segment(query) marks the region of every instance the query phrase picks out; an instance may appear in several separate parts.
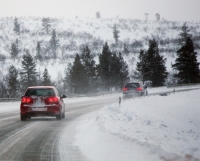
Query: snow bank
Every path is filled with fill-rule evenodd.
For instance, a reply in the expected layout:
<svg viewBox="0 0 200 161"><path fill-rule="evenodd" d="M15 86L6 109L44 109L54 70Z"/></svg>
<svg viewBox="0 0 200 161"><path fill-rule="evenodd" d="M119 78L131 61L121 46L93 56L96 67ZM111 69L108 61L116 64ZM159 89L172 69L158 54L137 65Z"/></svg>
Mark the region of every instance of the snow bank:
<svg viewBox="0 0 200 161"><path fill-rule="evenodd" d="M18 112L20 111L20 103L22 102L18 101L13 101L15 102L0 102L0 113Z"/></svg>
<svg viewBox="0 0 200 161"><path fill-rule="evenodd" d="M93 161L129 161L138 160L142 161L173 160L195 160L195 158L200 158L200 98L199 100L200 90L196 90L194 91L177 93L166 96L155 96L143 97L130 100L123 100L120 107L117 103L107 106L106 106L97 112L89 114L81 118L83 120L77 129L77 132L75 145L80 147L81 151L90 159Z"/></svg>

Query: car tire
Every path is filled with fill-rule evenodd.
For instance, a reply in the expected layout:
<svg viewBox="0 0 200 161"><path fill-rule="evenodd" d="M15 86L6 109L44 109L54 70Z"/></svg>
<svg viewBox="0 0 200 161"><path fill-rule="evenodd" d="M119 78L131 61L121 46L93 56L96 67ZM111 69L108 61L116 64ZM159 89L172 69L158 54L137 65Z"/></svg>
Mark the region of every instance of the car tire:
<svg viewBox="0 0 200 161"><path fill-rule="evenodd" d="M62 118L62 116L61 111L59 115L56 115L56 119L59 120L63 119Z"/></svg>
<svg viewBox="0 0 200 161"><path fill-rule="evenodd" d="M26 121L26 116L24 115L19 116L21 117L21 121Z"/></svg>

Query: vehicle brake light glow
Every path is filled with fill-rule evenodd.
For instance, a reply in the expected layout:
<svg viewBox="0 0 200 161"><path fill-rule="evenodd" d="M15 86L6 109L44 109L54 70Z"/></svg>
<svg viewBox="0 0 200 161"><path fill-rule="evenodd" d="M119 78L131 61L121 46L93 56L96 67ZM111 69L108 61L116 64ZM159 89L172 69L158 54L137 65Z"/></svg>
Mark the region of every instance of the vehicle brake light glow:
<svg viewBox="0 0 200 161"><path fill-rule="evenodd" d="M127 88L123 88L123 91L127 91L129 89Z"/></svg>
<svg viewBox="0 0 200 161"><path fill-rule="evenodd" d="M32 101L32 98L28 97L23 97L21 101L23 103L32 103L33 99Z"/></svg>
<svg viewBox="0 0 200 161"><path fill-rule="evenodd" d="M56 97L49 97L48 100L49 103L58 103L58 98Z"/></svg>
<svg viewBox="0 0 200 161"><path fill-rule="evenodd" d="M139 87L135 90L140 91L144 90L140 87Z"/></svg>

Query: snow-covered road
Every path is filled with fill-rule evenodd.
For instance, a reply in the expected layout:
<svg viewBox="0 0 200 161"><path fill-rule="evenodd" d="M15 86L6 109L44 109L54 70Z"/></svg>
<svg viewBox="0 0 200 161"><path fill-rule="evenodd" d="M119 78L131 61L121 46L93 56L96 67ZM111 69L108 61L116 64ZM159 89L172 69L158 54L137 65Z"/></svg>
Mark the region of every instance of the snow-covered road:
<svg viewBox="0 0 200 161"><path fill-rule="evenodd" d="M118 99L116 95L111 95L87 98L74 98L70 99L68 98L64 99L66 106L66 118L58 122L55 117L38 117L29 119L26 121L20 121L20 102L0 102L0 161L31 161L41 161L64 161L68 160L73 161L87 161L88 159L84 157L79 148L73 145L74 137L76 133L77 118L87 113L97 110L106 105L114 102ZM71 126L74 120L75 122L75 126Z"/></svg>
<svg viewBox="0 0 200 161"><path fill-rule="evenodd" d="M149 96L135 98L133 99L122 100L120 106L118 101L122 93L115 93L108 95L93 97L89 97L69 98L65 99L67 109L66 112L66 118L60 122L55 120L55 118L34 118L25 122L21 122L19 116L19 106L20 102L0 102L0 160L19 160L23 161L32 159L41 160L56 160L63 161L67 160L74 161L131 161L135 160L144 161L161 161L165 160L174 161L200 161L200 98L199 100L200 90L196 90L181 92L177 92L178 90L199 88L199 86L191 87L180 87L175 89L176 93L173 93L174 88L149 88ZM160 92L173 92L167 96L153 95Z"/></svg>

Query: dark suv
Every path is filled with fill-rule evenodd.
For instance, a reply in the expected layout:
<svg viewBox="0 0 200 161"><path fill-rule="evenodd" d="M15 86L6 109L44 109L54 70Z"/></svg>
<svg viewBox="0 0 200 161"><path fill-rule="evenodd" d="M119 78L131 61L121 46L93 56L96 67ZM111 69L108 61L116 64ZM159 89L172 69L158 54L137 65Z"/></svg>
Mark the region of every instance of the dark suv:
<svg viewBox="0 0 200 161"><path fill-rule="evenodd" d="M27 118L35 117L40 116L52 116L56 117L56 119L60 120L63 118L65 118L65 105L63 99L67 97L65 95L61 96L59 96L57 89L53 86L35 86L31 87L28 87L24 95L24 96L21 97L21 101L20 110L21 121L26 121Z"/></svg>
<svg viewBox="0 0 200 161"><path fill-rule="evenodd" d="M130 98L134 96L139 96L148 95L147 86L146 86L141 83L137 82L130 82L126 83L123 89L123 98Z"/></svg>

